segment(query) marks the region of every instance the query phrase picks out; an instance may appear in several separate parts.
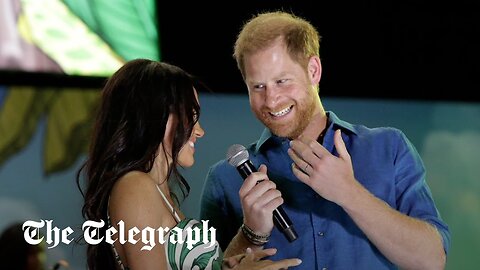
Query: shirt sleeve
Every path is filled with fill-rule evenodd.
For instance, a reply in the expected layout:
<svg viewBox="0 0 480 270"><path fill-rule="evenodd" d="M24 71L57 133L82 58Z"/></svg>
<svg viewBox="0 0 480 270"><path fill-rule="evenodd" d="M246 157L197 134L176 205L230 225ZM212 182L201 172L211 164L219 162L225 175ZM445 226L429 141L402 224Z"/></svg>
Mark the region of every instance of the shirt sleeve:
<svg viewBox="0 0 480 270"><path fill-rule="evenodd" d="M233 237L231 228L234 227L228 215L225 199L225 195L220 180L216 175L215 165L208 170L201 198L200 213L200 218L203 220L208 220L211 226L216 229L216 236L222 250L226 250L226 248Z"/></svg>
<svg viewBox="0 0 480 270"><path fill-rule="evenodd" d="M448 226L441 218L440 214L435 205L432 194L426 180L426 171L422 160L416 149L403 132L398 131L398 138L397 151L394 160L395 173L396 199L397 210L409 216L423 220L434 226L438 231L442 238L442 242L446 254L450 245L450 234Z"/></svg>

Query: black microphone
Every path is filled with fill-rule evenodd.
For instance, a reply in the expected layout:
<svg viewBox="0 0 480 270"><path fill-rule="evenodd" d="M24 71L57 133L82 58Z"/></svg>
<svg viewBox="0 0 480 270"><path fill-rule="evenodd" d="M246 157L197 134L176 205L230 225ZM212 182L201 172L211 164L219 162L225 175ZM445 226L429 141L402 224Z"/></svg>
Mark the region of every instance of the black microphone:
<svg viewBox="0 0 480 270"><path fill-rule="evenodd" d="M258 171L254 166L249 159L249 154L247 150L244 146L238 144L234 144L228 149L227 154L227 160L229 164L237 168L238 171L244 180L251 174ZM295 230L291 221L281 206L279 206L273 211L274 223L279 230L283 233L289 242L292 242L297 239L298 236Z"/></svg>

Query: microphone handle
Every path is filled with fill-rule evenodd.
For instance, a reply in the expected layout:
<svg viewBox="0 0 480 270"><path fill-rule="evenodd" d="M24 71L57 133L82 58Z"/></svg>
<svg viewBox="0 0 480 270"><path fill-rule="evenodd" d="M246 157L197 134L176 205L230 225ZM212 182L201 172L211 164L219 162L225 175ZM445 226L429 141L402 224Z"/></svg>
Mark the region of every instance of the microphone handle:
<svg viewBox="0 0 480 270"><path fill-rule="evenodd" d="M289 242L292 242L298 238L298 236L292 225L292 223L288 216L285 212L281 206L278 206L273 212L274 219L273 220L275 225L285 236ZM252 173L257 171L253 164L248 160L243 163L236 167L238 171L244 180Z"/></svg>
<svg viewBox="0 0 480 270"><path fill-rule="evenodd" d="M244 180L251 174L254 172L257 172L257 170L251 162L252 161L248 160L241 164L242 165L237 166L237 169L240 174Z"/></svg>
<svg viewBox="0 0 480 270"><path fill-rule="evenodd" d="M288 216L283 209L281 205L275 209L273 213L274 219L274 223L278 229L282 232L289 242L292 242L297 239L298 236L296 232L293 227L292 223Z"/></svg>

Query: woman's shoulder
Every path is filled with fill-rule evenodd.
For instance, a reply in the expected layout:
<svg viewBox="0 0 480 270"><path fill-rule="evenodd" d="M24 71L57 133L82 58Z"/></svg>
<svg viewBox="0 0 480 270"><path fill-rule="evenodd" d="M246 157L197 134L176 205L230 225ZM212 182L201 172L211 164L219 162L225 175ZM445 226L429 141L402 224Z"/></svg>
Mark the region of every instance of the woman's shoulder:
<svg viewBox="0 0 480 270"><path fill-rule="evenodd" d="M139 171L133 171L126 174L116 182L111 192L110 197L109 210L114 217L128 219L130 218L143 220L156 223L165 221L166 217L169 221L171 218L170 212L165 205L161 196L158 191L155 181L147 174Z"/></svg>
<svg viewBox="0 0 480 270"><path fill-rule="evenodd" d="M155 187L156 185L153 179L146 173L138 171L129 172L117 180L112 189L111 194L111 199L116 200L119 196L122 199L134 199L137 197L141 199L150 194L157 192Z"/></svg>
<svg viewBox="0 0 480 270"><path fill-rule="evenodd" d="M152 177L147 173L140 171L130 171L119 178L116 184L117 185L129 185L134 186L136 185L140 182L146 182L146 184L151 183L151 184L155 184L155 183Z"/></svg>

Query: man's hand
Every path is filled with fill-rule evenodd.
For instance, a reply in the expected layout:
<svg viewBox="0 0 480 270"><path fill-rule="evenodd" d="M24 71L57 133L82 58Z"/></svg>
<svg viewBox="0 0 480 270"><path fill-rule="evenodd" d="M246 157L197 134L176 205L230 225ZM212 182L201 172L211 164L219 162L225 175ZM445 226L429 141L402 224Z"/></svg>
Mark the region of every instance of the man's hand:
<svg viewBox="0 0 480 270"><path fill-rule="evenodd" d="M261 165L258 172L253 173L247 177L239 191L239 194L242 206L244 219L244 223L257 234L262 235L269 235L273 228L273 211L283 203L283 199L279 190L276 189L275 183L269 180L267 174L267 169L265 165Z"/></svg>
<svg viewBox="0 0 480 270"><path fill-rule="evenodd" d="M319 143L317 141L301 137L291 141L288 153L294 162L292 165L292 169L297 178L309 186L321 196L326 199L341 205L348 196L360 185L354 177L353 169L351 159L341 135L341 131L336 129L334 137L335 147L338 153L338 157L332 154Z"/></svg>

